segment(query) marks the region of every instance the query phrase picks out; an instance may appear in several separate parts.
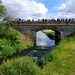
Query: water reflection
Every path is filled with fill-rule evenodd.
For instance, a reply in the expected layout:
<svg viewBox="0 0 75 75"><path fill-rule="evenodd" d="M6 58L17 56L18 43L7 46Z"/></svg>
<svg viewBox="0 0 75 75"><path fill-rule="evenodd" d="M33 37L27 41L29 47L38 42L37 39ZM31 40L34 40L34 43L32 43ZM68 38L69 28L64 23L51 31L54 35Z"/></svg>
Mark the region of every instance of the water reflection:
<svg viewBox="0 0 75 75"><path fill-rule="evenodd" d="M50 47L55 45L55 41L50 39L51 38L47 38L49 37L44 33L42 31L38 31L40 32L37 32L36 37L36 44L37 46L41 46Z"/></svg>

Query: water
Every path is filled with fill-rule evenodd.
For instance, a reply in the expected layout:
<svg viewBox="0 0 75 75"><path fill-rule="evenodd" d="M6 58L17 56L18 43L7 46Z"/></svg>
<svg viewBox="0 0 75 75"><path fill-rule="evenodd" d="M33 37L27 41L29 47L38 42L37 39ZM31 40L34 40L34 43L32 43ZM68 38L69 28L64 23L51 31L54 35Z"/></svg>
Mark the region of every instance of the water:
<svg viewBox="0 0 75 75"><path fill-rule="evenodd" d="M38 31L40 32L37 32L36 37L36 46L38 46L27 55L30 56L31 56L34 61L37 62L43 57L49 53L54 47L55 45L55 41L50 39L51 38L47 38L49 37L44 33L42 31Z"/></svg>
<svg viewBox="0 0 75 75"><path fill-rule="evenodd" d="M19 53L17 53L12 56L7 58L6 60L10 58L14 58L15 56L15 58L19 56L19 57L30 56L31 56L34 61L36 62L40 60L40 59L46 55L53 49L55 45L55 41L50 39L51 38L47 38L49 37L44 33L40 31L38 33L37 31L36 38L36 45L37 47L26 49L28 50L24 50ZM0 59L0 64L1 64L4 59Z"/></svg>
<svg viewBox="0 0 75 75"><path fill-rule="evenodd" d="M36 46L40 46L51 47L55 45L55 41L50 39L51 38L47 38L49 37L44 33L42 31L38 31L40 32L37 32L36 37Z"/></svg>
<svg viewBox="0 0 75 75"><path fill-rule="evenodd" d="M37 62L46 55L52 50L53 50L55 45L55 41L48 38L46 34L40 31L38 33L37 31L36 38L36 47L28 49L29 50L25 50L19 53L18 55L21 57L25 56L29 56L36 62Z"/></svg>

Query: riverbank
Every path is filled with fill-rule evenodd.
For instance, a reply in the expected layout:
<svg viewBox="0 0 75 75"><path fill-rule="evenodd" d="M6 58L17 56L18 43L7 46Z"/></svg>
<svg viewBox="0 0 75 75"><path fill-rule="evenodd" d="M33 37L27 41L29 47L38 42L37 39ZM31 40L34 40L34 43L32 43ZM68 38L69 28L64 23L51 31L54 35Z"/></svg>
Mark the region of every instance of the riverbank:
<svg viewBox="0 0 75 75"><path fill-rule="evenodd" d="M9 57L13 55L22 51L23 50L27 50L25 49L30 48L34 46L34 44L32 40L24 35L25 34L22 34L18 31L13 28L11 28L9 24L5 24L5 26L4 27L0 26L0 63L2 63L2 60L7 59L7 57Z"/></svg>
<svg viewBox="0 0 75 75"><path fill-rule="evenodd" d="M0 73L4 75L8 74L9 71L11 75L12 73L13 75L13 71L17 72L16 73L16 75L19 75L17 73L21 71L22 75L24 75L24 71L25 72L26 75L31 75L29 74L38 75L75 75L75 33L69 37L62 40L59 45L58 45L54 48L55 49L49 52L48 53L43 59L42 57L43 60L39 62L41 63L40 67L43 63L43 67L41 68L37 67L38 70L39 68L39 73L35 74L32 70L32 66L31 67L28 65L32 65L31 63L32 63L31 59L28 58L28 56L24 58L24 55L23 57L19 57L9 60L8 61L3 63L0 67L0 71L1 69ZM16 66L15 65L17 66L17 70L15 69L9 70L9 69L12 65L12 68ZM26 69L24 66L24 60L27 64L26 63L27 70L23 71L25 70L23 69ZM38 65L34 63L33 62L33 66L35 65L36 66ZM16 59L18 61L19 59L19 62L17 62L16 63ZM21 64L19 64L20 61ZM36 71L35 68L34 71ZM14 61L11 60L15 60L15 61ZM11 63L13 62L14 64ZM34 52L36 52L35 50ZM10 62L10 66L9 64ZM2 70L3 68L3 72ZM22 67L19 67L20 66Z"/></svg>
<svg viewBox="0 0 75 75"><path fill-rule="evenodd" d="M75 32L74 34L68 37L61 41L59 45L51 52L44 58L42 62L43 64L43 69L41 70L42 74L43 75L75 75L75 71L74 73L75 69Z"/></svg>
<svg viewBox="0 0 75 75"><path fill-rule="evenodd" d="M4 62L0 65L0 75L9 75L7 74L13 75L11 74L16 75L20 75L18 74L25 75L23 74L28 75L75 75L75 33L72 35L62 40L61 40L60 44L55 47L55 48L53 47L51 51L51 49L47 49L43 47L42 48L41 50L39 46L36 51L36 48L32 48L33 44L34 43L30 40L32 39L30 39L24 35L18 32L19 34L19 39L22 44L23 42L23 48L26 48L22 50L19 52L18 52L11 56L8 56L8 58L6 57ZM40 59L41 57L41 61L39 61L39 62L35 64L35 63L39 57ZM31 57L33 58L35 62L34 63L32 59L31 58ZM3 46L2 42L0 44L2 44L2 46ZM5 41L3 43L7 42ZM7 45L8 43L8 42L6 43ZM19 46L16 47L19 48ZM8 50L11 51L11 49ZM40 65L41 68L39 68ZM38 64L39 66L37 66ZM8 60L9 59L11 60ZM1 61L2 63L2 60Z"/></svg>

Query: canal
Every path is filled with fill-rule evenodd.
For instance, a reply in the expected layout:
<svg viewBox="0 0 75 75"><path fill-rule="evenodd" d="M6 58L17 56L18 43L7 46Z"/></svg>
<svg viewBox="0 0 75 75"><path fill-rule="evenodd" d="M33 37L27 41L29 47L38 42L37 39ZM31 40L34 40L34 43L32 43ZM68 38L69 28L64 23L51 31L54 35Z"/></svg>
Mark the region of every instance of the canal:
<svg viewBox="0 0 75 75"><path fill-rule="evenodd" d="M32 57L32 59L36 62L42 58L46 55L52 50L53 50L53 49L55 45L55 40L51 40L46 34L41 31L40 31L36 33L36 47L30 48L26 50L24 50L19 53L15 54L12 56L8 57L4 59L0 59L0 63L2 63L3 60L11 59L12 58L21 57L28 56Z"/></svg>

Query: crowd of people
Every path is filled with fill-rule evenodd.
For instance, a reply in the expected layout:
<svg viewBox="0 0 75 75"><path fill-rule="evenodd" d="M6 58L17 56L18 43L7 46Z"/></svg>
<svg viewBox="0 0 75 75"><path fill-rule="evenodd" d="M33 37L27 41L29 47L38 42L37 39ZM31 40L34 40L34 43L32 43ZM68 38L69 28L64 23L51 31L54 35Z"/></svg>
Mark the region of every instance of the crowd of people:
<svg viewBox="0 0 75 75"><path fill-rule="evenodd" d="M39 19L36 21L34 19L30 20L32 19L24 20L26 19L20 19L20 18L17 20L13 20L14 23L20 22L19 23L29 22L75 22L75 18L71 18L73 19L69 18L68 20L68 18L64 19L58 19L60 18L55 19L51 18L53 19Z"/></svg>
<svg viewBox="0 0 75 75"><path fill-rule="evenodd" d="M9 22L12 21L13 23L17 23L17 24L21 23L32 22L52 22L50 23L54 22L58 22L56 23L62 22L66 22L67 23L71 22L75 23L75 18L71 18L67 19L69 18L63 19L58 19L60 18L55 19L51 18L53 19L40 19L36 20L32 19L24 20L26 19L19 19L21 18L12 20L9 19L5 22Z"/></svg>

